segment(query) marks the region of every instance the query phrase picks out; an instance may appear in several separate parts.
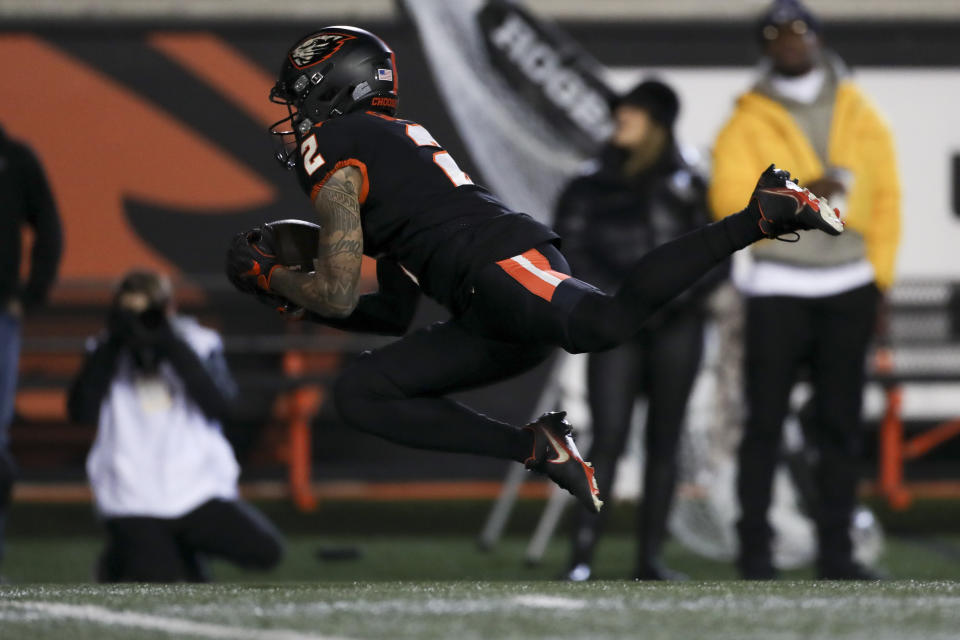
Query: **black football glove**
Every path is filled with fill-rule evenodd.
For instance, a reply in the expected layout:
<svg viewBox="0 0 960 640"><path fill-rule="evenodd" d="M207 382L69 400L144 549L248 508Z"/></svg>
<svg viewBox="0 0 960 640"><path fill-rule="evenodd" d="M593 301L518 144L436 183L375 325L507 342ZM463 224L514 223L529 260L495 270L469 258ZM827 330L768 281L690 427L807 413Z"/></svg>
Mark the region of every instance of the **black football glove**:
<svg viewBox="0 0 960 640"><path fill-rule="evenodd" d="M245 293L254 293L259 290L270 292L270 279L272 272L278 265L276 261L276 253L273 246L273 231L267 227L256 227L248 231L235 234L227 253L226 269L227 277L238 290Z"/></svg>
<svg viewBox="0 0 960 640"><path fill-rule="evenodd" d="M235 235L227 252L226 265L226 274L231 283L241 292L254 294L260 302L283 313L295 311L297 307L270 289L271 278L276 269L281 266L276 260L276 240L274 230L267 224Z"/></svg>

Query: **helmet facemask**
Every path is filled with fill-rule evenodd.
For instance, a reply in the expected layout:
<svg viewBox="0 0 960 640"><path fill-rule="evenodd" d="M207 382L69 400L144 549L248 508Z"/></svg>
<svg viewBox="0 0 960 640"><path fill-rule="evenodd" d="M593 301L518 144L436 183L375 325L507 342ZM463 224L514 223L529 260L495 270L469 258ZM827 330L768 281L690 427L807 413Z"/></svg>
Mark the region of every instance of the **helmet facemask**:
<svg viewBox="0 0 960 640"><path fill-rule="evenodd" d="M301 73L289 87L282 77L271 89L269 96L270 102L287 106L288 116L272 124L269 128L270 134L277 136L275 157L286 169L293 169L296 165L296 159L299 145L307 133L315 124L306 114L310 110L304 105L324 79L324 74L317 69L309 73ZM316 118L318 123L326 118Z"/></svg>
<svg viewBox="0 0 960 640"><path fill-rule="evenodd" d="M287 105L289 115L270 125L269 130L272 136L277 136L274 140L275 152L275 158L286 169L293 169L296 165L296 156L299 144L295 122L297 118L297 114L291 103L274 100L274 91L271 90L271 102Z"/></svg>

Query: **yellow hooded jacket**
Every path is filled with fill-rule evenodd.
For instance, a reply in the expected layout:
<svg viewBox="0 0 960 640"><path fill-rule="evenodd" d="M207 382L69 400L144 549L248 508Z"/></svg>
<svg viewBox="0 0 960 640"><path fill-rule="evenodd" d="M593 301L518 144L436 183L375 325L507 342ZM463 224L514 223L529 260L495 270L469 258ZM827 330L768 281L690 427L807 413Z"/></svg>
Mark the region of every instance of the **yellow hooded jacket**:
<svg viewBox="0 0 960 640"><path fill-rule="evenodd" d="M841 212L848 227L864 235L867 257L874 267L877 285L885 289L893 282L895 259L900 233L900 189L893 139L888 125L865 95L850 80L842 80L838 86L829 139L828 165L846 168L853 173L853 186L847 197L847 210ZM740 97L733 114L717 138L713 152L713 174L708 196L713 215L718 219L739 211L745 206L760 174L771 163L789 172L803 184L823 176L825 167L806 136L786 109L774 100L755 92L748 92Z"/></svg>

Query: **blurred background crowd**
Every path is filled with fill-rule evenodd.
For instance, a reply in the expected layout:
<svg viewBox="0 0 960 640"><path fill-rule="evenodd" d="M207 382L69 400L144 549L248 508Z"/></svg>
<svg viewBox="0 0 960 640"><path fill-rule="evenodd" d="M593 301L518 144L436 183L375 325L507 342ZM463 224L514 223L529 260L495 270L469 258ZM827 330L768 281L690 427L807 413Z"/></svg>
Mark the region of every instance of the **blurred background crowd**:
<svg viewBox="0 0 960 640"><path fill-rule="evenodd" d="M960 266L954 247L960 210L960 133L952 124L960 104L960 8L937 0L678 2L432 0L218 1L0 0L0 210L0 540L9 539L0 573L19 581L58 579L38 569L36 539L75 534L92 542L67 560L81 568L61 575L106 581L210 580L209 557L220 557L247 569L283 571L284 532L478 535L487 550L505 533L533 536L525 559L541 563L547 545L564 548L547 573L574 581L598 576L594 556L609 532L636 540L636 551L619 551L612 577L685 579L665 558L665 548L678 548L748 579L772 579L799 566L824 579L877 579L892 573L883 533L935 536L947 570L959 570L960 546L940 540L958 532L960 432ZM576 275L610 291L638 256L692 229L740 210L762 169L774 162L839 208L847 229L839 240L804 233L794 242L764 241L711 273L655 316L628 345L590 356L563 355L509 383L463 394L472 406L520 425L541 410L566 408L597 471L601 493L615 497L612 518L578 511L560 494L497 461L407 450L344 428L326 397L342 364L384 341L290 321L234 292L221 271L230 236L264 221L314 216L292 179L273 159L267 126L287 114L266 98L287 47L300 35L330 24L351 24L377 33L395 50L401 86L400 116L424 124L467 172L511 206L555 227ZM426 502L443 512L470 503L470 517L425 527ZM353 544L319 548L320 559L354 559L361 553ZM418 326L444 317L442 308L426 300L417 311ZM403 512L361 506L416 501ZM363 277L372 286L375 264L369 259ZM516 508L522 521L507 529L507 517Z"/></svg>

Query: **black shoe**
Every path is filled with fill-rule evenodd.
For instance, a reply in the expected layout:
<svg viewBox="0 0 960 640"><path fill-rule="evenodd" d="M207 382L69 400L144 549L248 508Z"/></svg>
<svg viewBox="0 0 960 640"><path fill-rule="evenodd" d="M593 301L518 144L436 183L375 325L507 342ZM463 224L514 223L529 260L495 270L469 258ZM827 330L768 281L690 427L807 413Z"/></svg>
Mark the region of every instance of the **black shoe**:
<svg viewBox="0 0 960 640"><path fill-rule="evenodd" d="M749 207L759 215L760 219L758 223L762 232L768 237L773 238L800 230L818 229L834 236L839 235L843 232L844 227L837 210L830 205L825 198L820 198L808 190L791 181L789 172L777 169L772 163L761 176L753 193Z"/></svg>
<svg viewBox="0 0 960 640"><path fill-rule="evenodd" d="M689 576L681 572L670 569L657 560L646 563L639 568L634 575L633 579L639 581L682 581L689 580Z"/></svg>
<svg viewBox="0 0 960 640"><path fill-rule="evenodd" d="M565 419L566 412L546 412L534 422L524 427L533 433L534 444L532 454L525 462L526 468L543 473L557 484L571 493L589 510L598 514L604 502L599 499L599 493L592 465L582 459L573 440L571 426Z"/></svg>
<svg viewBox="0 0 960 640"><path fill-rule="evenodd" d="M768 557L758 557L750 556L738 558L737 565L741 578L745 580L775 580L779 578L779 573Z"/></svg>
<svg viewBox="0 0 960 640"><path fill-rule="evenodd" d="M817 578L821 580L850 580L873 581L883 580L885 576L853 560L843 562L821 565L818 569Z"/></svg>

